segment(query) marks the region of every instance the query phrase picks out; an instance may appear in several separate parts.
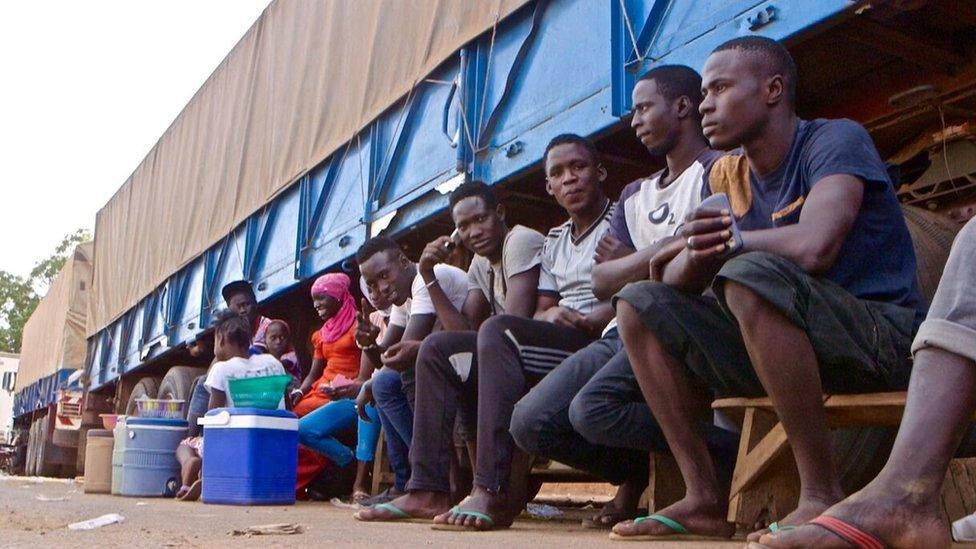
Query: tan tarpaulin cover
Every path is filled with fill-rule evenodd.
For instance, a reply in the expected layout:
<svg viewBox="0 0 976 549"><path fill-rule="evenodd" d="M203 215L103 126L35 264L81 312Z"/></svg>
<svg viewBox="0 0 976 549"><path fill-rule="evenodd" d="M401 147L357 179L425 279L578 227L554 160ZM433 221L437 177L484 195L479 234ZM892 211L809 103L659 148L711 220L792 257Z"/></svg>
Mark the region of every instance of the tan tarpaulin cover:
<svg viewBox="0 0 976 549"><path fill-rule="evenodd" d="M81 369L84 365L86 352L85 331L89 297L91 292L93 243L89 242L77 246L73 255L54 279L47 292L27 322L24 329L18 377L16 379L17 391L63 368Z"/></svg>
<svg viewBox="0 0 976 549"><path fill-rule="evenodd" d="M410 90L413 85L467 43L529 0L279 0L270 5L186 106L125 184L97 214L94 293L88 326L88 336L109 324L179 269L215 243L294 180L320 162Z"/></svg>

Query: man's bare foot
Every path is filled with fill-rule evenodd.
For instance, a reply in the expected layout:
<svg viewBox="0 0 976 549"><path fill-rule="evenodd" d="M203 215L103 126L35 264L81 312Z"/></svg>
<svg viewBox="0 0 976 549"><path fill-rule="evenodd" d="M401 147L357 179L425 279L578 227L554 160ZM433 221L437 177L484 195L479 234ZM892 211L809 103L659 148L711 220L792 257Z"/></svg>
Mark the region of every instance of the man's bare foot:
<svg viewBox="0 0 976 549"><path fill-rule="evenodd" d="M727 538L731 538L735 531L735 525L726 521L727 507L719 503L700 502L685 498L663 509L657 513L679 523L686 528L689 534ZM653 520L646 520L639 523L630 520L620 523L613 527L613 533L623 537L640 535L663 536L676 534L674 530L665 525Z"/></svg>
<svg viewBox="0 0 976 549"><path fill-rule="evenodd" d="M430 519L450 508L449 494L441 492L412 491L387 503L383 503L363 509L354 514L354 518L361 521L392 521L412 519Z"/></svg>
<svg viewBox="0 0 976 549"><path fill-rule="evenodd" d="M843 495L839 494L838 496L827 501L814 498L810 498L802 499L795 510L776 522L779 529L787 527L791 529L805 524L814 518L822 514L834 504L843 499ZM750 533L747 537L747 542L758 542L762 535L770 533L770 528L764 528Z"/></svg>
<svg viewBox="0 0 976 549"><path fill-rule="evenodd" d="M633 482L625 482L619 486L613 499L604 505L600 512L596 514L591 518L583 521L583 527L595 529L609 529L618 523L636 517L639 500L644 488Z"/></svg>
<svg viewBox="0 0 976 549"><path fill-rule="evenodd" d="M434 517L434 524L455 526L480 530L485 530L510 527L514 520L514 515L507 497L503 494L494 494L476 485L471 495L457 506L457 512L453 509ZM491 520L486 520L478 515L486 516Z"/></svg>
<svg viewBox="0 0 976 549"><path fill-rule="evenodd" d="M871 489L871 485L827 510L823 515L838 519L861 531L882 541L886 546L912 548L949 547L951 543L948 526L942 519L937 506L937 501L923 505L910 503L914 495L905 493L896 495ZM793 530L763 535L759 541L762 545L773 548L849 548L853 545L822 526L815 524L807 524Z"/></svg>

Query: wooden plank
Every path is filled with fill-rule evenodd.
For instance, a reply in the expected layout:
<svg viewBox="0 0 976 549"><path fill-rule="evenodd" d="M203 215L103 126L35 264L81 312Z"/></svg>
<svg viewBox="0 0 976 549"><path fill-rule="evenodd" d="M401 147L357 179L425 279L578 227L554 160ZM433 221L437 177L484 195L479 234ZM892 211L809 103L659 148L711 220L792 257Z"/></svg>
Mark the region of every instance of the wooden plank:
<svg viewBox="0 0 976 549"><path fill-rule="evenodd" d="M767 469L774 459L788 447L786 433L781 423L777 423L749 453L744 463L737 462L733 476L730 494L736 494L746 488L760 475Z"/></svg>
<svg viewBox="0 0 976 549"><path fill-rule="evenodd" d="M892 55L922 68L937 67L946 72L950 72L952 68L963 63L964 59L955 52L931 41L914 36L909 35L866 18L858 20L857 24L844 32L845 36L855 41L868 46L880 52Z"/></svg>

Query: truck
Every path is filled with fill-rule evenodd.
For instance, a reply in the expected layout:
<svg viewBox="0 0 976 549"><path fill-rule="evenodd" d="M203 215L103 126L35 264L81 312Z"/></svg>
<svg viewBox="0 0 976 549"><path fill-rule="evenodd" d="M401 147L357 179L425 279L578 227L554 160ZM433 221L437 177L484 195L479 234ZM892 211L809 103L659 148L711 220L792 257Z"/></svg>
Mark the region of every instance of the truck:
<svg viewBox="0 0 976 549"><path fill-rule="evenodd" d="M86 349L85 331L89 295L91 290L93 242L87 242L77 246L67 258L65 264L52 281L45 295L25 325L19 366L13 385L15 391L13 405L14 427L13 445L21 450L20 458L15 460L17 471L29 475L58 476L72 476L82 467L77 449L82 432L84 391L80 381L85 363ZM88 424L95 423L90 417Z"/></svg>
<svg viewBox="0 0 976 549"><path fill-rule="evenodd" d="M131 412L139 397L187 399L210 359L188 352L221 306L220 288L231 280L250 281L265 316L289 318L303 362L309 362L304 337L316 322L306 293L316 274L335 269L356 273L352 258L358 246L378 233L395 237L413 258L434 237L451 232L446 195L465 180L484 180L501 192L510 220L543 230L563 215L545 193L541 157L549 139L567 131L593 138L609 174L607 191L613 196L627 183L660 169L661 159L651 157L629 130L630 92L639 74L659 64L682 64L700 69L712 48L733 37L759 35L782 41L797 59L799 114L804 117L848 117L865 125L891 168L916 247L922 292L932 297L955 232L976 210L976 68L969 45L976 36L976 6L949 0L504 0L398 3L371 0L354 4L273 1L195 95L127 181L97 215L92 286L86 329L82 414ZM21 409L21 426L39 413Z"/></svg>

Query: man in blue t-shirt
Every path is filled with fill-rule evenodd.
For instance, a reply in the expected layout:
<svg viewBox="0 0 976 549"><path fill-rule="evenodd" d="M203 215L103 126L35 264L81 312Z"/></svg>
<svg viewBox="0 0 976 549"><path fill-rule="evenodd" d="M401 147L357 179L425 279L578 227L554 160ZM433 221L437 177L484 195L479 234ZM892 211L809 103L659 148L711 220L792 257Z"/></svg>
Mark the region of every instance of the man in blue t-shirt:
<svg viewBox="0 0 976 549"><path fill-rule="evenodd" d="M883 163L864 128L848 120L800 120L795 113L796 70L788 51L775 41L755 36L731 40L714 50L703 69L703 132L715 150L742 149L715 162L709 173L706 194L725 192L732 211L698 208L684 225L685 247L664 266L660 282L640 282L626 286L616 297L619 329L644 394L682 471L687 490L685 498L648 519L620 524L614 530L617 536L695 534L730 538L735 527L726 521L728 494L719 483L699 426L713 396L769 396L789 439L801 481L799 507L778 522L780 527L804 524L844 497L832 458L822 394L905 389L910 372L909 345L926 308L917 288L912 242ZM733 215L741 231L741 241L731 239ZM715 297L699 295L709 286ZM749 536L755 542L763 531Z"/></svg>

